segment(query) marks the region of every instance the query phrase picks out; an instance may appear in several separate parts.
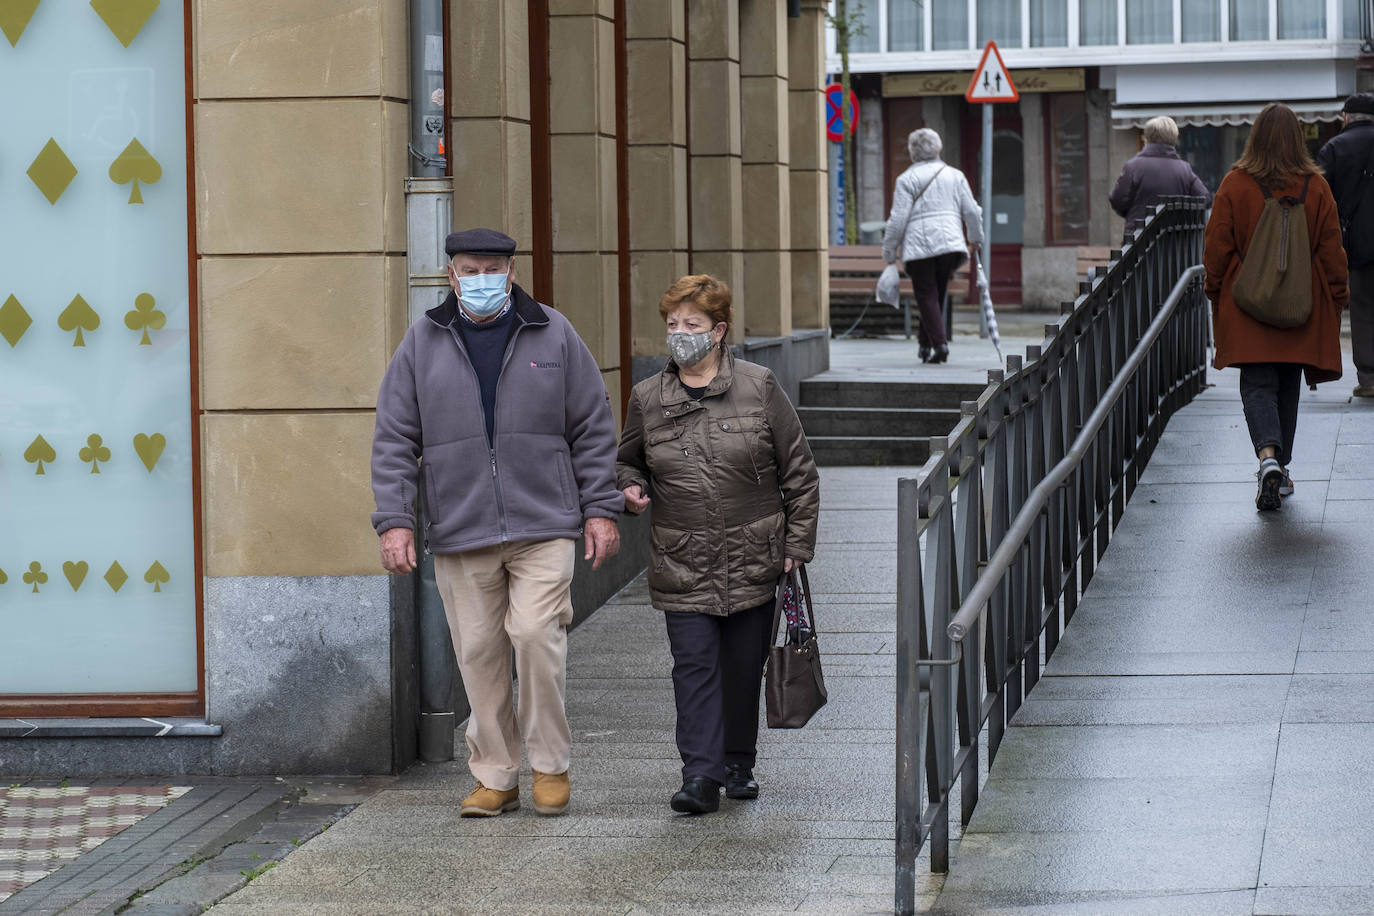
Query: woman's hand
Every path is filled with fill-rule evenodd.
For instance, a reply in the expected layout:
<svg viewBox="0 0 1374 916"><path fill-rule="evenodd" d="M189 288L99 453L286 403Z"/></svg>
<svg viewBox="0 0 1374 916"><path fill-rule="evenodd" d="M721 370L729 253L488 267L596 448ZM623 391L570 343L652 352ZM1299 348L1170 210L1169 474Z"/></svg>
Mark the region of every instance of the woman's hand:
<svg viewBox="0 0 1374 916"><path fill-rule="evenodd" d="M638 515L643 513L650 503L650 498L644 495L642 487L637 484L633 484L621 491L625 498L625 509L633 514Z"/></svg>
<svg viewBox="0 0 1374 916"><path fill-rule="evenodd" d="M797 561L790 557L784 559L784 572L789 573L793 572L797 565Z"/></svg>

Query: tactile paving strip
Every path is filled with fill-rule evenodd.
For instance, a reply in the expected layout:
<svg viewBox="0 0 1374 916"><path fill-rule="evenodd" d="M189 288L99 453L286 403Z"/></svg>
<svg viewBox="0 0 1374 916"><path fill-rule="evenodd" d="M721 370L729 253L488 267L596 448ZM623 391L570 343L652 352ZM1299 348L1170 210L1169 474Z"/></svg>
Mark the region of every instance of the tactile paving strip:
<svg viewBox="0 0 1374 916"><path fill-rule="evenodd" d="M0 902L35 882L183 795L190 787L166 786L84 786L30 787L0 788Z"/></svg>

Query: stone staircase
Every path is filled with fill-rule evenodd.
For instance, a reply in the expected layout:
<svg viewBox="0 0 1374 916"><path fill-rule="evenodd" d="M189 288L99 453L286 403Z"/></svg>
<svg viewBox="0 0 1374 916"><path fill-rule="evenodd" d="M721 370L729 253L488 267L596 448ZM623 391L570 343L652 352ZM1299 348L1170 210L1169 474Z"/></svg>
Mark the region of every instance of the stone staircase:
<svg viewBox="0 0 1374 916"><path fill-rule="evenodd" d="M946 435L960 419L960 401L976 399L986 384L950 382L872 381L842 381L826 379L812 379L801 381L799 415L818 464L824 466L918 466L929 456L929 437Z"/></svg>

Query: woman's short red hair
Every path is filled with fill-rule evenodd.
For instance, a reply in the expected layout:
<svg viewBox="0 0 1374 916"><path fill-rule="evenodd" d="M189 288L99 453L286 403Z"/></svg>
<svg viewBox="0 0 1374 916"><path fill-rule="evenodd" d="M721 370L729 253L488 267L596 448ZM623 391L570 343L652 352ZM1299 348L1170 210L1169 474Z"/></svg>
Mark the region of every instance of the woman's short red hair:
<svg viewBox="0 0 1374 916"><path fill-rule="evenodd" d="M665 319L684 304L702 311L715 324L720 322L731 323L733 317L731 292L727 284L708 274L683 276L672 284L661 298L659 309L661 317Z"/></svg>

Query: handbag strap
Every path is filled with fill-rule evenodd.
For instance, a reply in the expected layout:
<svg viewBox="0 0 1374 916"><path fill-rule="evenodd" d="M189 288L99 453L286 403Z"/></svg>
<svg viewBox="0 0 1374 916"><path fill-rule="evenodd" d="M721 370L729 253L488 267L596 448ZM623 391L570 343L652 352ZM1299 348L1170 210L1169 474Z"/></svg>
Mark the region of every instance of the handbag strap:
<svg viewBox="0 0 1374 916"><path fill-rule="evenodd" d="M791 573L784 573L779 577L772 630L771 644L776 646L782 620L784 601L787 586L791 585L800 610L814 637L817 632L814 615L814 604L805 565L798 563Z"/></svg>

